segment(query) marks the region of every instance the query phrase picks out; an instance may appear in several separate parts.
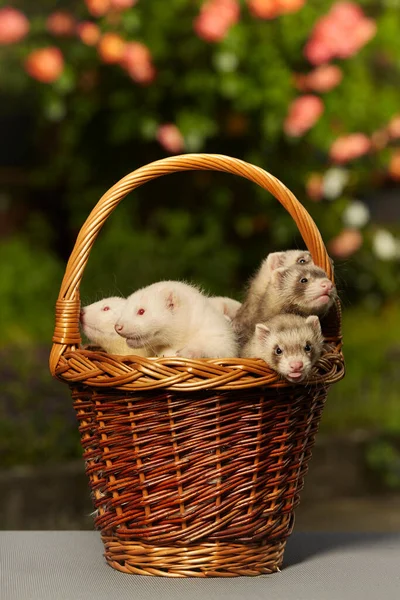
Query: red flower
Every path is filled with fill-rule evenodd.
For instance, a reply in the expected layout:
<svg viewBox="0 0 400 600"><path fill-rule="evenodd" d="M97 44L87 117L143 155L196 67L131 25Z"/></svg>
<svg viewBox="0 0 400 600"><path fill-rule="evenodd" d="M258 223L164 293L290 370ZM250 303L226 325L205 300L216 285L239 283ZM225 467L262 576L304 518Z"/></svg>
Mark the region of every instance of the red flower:
<svg viewBox="0 0 400 600"><path fill-rule="evenodd" d="M199 37L209 42L216 42L223 39L231 26L239 19L240 8L237 0L210 0L202 6L200 13L194 21L193 26L196 33Z"/></svg>
<svg viewBox="0 0 400 600"><path fill-rule="evenodd" d="M178 128L173 124L165 124L160 126L159 127L157 133L157 139L161 145L165 149L171 153L176 153L181 152L184 148L184 140Z"/></svg>
<svg viewBox="0 0 400 600"><path fill-rule="evenodd" d="M247 0L248 7L251 14L256 17L262 19L273 19L277 17L281 12L279 4L279 0Z"/></svg>
<svg viewBox="0 0 400 600"><path fill-rule="evenodd" d="M22 12L10 7L7 7L0 9L0 45L6 45L18 42L26 36L30 28L29 21Z"/></svg>
<svg viewBox="0 0 400 600"><path fill-rule="evenodd" d="M365 134L359 133L355 133L346 136L342 136L336 139L331 146L329 153L330 157L334 162L341 163L345 163L368 153L371 147L371 141Z"/></svg>
<svg viewBox="0 0 400 600"><path fill-rule="evenodd" d="M103 62L109 64L113 64L118 63L123 59L126 44L119 34L109 32L104 34L100 39L98 46L98 51L99 55Z"/></svg>
<svg viewBox="0 0 400 600"><path fill-rule="evenodd" d="M101 33L99 28L96 24L89 21L81 22L77 27L77 32L79 37L84 44L90 46L95 46L98 42L100 38Z"/></svg>
<svg viewBox="0 0 400 600"><path fill-rule="evenodd" d="M65 36L65 37L73 35L75 32L76 23L74 17L69 13L65 11L58 11L51 14L47 19L46 24L48 31L52 34L56 36Z"/></svg>
<svg viewBox="0 0 400 600"><path fill-rule="evenodd" d="M286 134L292 137L298 137L302 135L312 127L317 121L323 112L324 108L322 100L316 96L312 95L306 95L296 98L289 107L289 111L284 123L284 130Z"/></svg>
<svg viewBox="0 0 400 600"><path fill-rule="evenodd" d="M298 81L299 88L303 91L314 91L322 93L327 92L334 88L341 82L343 75L341 69L335 65L329 65L325 64L320 66L309 73L300 77Z"/></svg>
<svg viewBox="0 0 400 600"><path fill-rule="evenodd" d="M125 44L124 54L120 62L121 66L125 69L134 81L143 84L149 84L156 78L156 71L152 62L151 54L147 46L139 42L129 42Z"/></svg>
<svg viewBox="0 0 400 600"><path fill-rule="evenodd" d="M44 83L51 83L57 80L64 70L64 61L61 51L55 47L46 47L31 52L26 59L24 65L26 72L35 79Z"/></svg>

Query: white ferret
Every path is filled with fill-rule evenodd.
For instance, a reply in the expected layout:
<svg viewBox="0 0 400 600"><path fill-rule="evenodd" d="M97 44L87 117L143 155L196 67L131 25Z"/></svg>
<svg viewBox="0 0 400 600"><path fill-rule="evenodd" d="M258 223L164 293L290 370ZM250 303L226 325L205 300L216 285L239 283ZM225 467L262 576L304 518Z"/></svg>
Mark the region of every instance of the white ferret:
<svg viewBox="0 0 400 600"><path fill-rule="evenodd" d="M241 303L235 300L228 297L223 297L217 296L219 297L209 297L209 300L214 307L219 311L222 312L228 321L232 321L236 315L241 306Z"/></svg>
<svg viewBox="0 0 400 600"><path fill-rule="evenodd" d="M247 357L261 358L267 362L269 366L290 382L300 382L308 378L312 368L321 356L323 345L323 338L318 316L312 315L307 317L291 314L281 314L271 318L268 322L256 324L254 334L242 351L242 356Z"/></svg>
<svg viewBox="0 0 400 600"><path fill-rule="evenodd" d="M89 341L102 347L107 353L119 355L130 355L149 356L145 349L139 347L134 351L127 345L126 340L118 335L115 330L115 324L121 313L127 299L117 297L110 297L91 304L82 309L80 315L80 320L82 328Z"/></svg>
<svg viewBox="0 0 400 600"><path fill-rule="evenodd" d="M187 284L175 281L161 281L139 290L129 296L115 328L118 334L124 337L131 348L145 347L151 355L164 356L181 356L193 358L232 357L237 355L237 345L232 327L222 313L213 307L208 298L197 289Z"/></svg>
<svg viewBox="0 0 400 600"><path fill-rule="evenodd" d="M236 332L240 335L249 328L253 329L255 314L258 310L259 305L271 279L272 272L279 268L289 267L293 265L305 266L313 264L310 252L301 250L289 250L286 251L270 253L262 262L260 267L249 283L245 299L241 307L237 312L233 320L233 326Z"/></svg>

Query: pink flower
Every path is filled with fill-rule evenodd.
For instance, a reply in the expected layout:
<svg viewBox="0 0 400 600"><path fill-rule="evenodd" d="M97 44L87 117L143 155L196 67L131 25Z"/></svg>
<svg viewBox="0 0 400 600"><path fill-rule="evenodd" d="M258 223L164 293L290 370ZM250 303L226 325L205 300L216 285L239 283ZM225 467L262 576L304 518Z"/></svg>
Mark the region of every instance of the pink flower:
<svg viewBox="0 0 400 600"><path fill-rule="evenodd" d="M157 139L161 145L165 149L169 152L174 154L180 152L184 149L184 140L178 128L173 124L164 124L159 127L157 133Z"/></svg>
<svg viewBox="0 0 400 600"><path fill-rule="evenodd" d="M321 200L323 196L323 176L319 173L311 173L307 179L306 184L306 190L307 194L311 200L317 202Z"/></svg>
<svg viewBox="0 0 400 600"><path fill-rule="evenodd" d="M311 64L316 65L320 65L327 62L332 58L332 54L331 50L329 46L319 39L313 37L308 40L304 50L304 54L306 58Z"/></svg>
<svg viewBox="0 0 400 600"><path fill-rule="evenodd" d="M112 64L119 63L122 59L124 55L125 47L126 43L121 37L121 36L115 33L108 32L103 35L100 39L98 46L98 51L99 55L103 62L108 64Z"/></svg>
<svg viewBox="0 0 400 600"><path fill-rule="evenodd" d="M202 6L200 13L194 21L193 26L196 33L199 37L209 42L216 42L223 39L232 25L239 19L240 8L237 0L210 0Z"/></svg>
<svg viewBox="0 0 400 600"><path fill-rule="evenodd" d="M327 92L334 88L341 82L343 75L341 69L334 65L324 64L304 76L301 82L303 90L310 90L322 93Z"/></svg>
<svg viewBox="0 0 400 600"><path fill-rule="evenodd" d="M359 133L355 133L346 136L342 136L336 139L331 146L329 153L331 159L337 163L345 163L368 153L371 148L371 141L365 134Z"/></svg>
<svg viewBox="0 0 400 600"><path fill-rule="evenodd" d="M288 114L284 122L284 130L287 135L293 137L298 137L302 135L312 127L317 121L323 112L324 108L322 100L316 96L312 95L305 95L299 97L293 101L289 108Z"/></svg>
<svg viewBox="0 0 400 600"><path fill-rule="evenodd" d="M77 32L79 37L84 44L90 46L95 46L98 42L100 38L101 33L99 27L94 23L87 21L77 24Z"/></svg>
<svg viewBox="0 0 400 600"><path fill-rule="evenodd" d="M395 115L391 120L388 125L387 130L391 138L396 139L396 138L400 138L400 115Z"/></svg>
<svg viewBox="0 0 400 600"><path fill-rule="evenodd" d="M125 44L124 53L120 64L128 73L133 80L142 84L149 84L156 78L156 71L153 65L150 51L145 45L139 42L129 42Z"/></svg>
<svg viewBox="0 0 400 600"><path fill-rule="evenodd" d="M111 0L85 0L86 5L89 12L92 16L96 17L100 17L106 15L112 7Z"/></svg>
<svg viewBox="0 0 400 600"><path fill-rule="evenodd" d="M340 258L347 258L356 252L362 246L363 238L359 230L354 228L346 228L337 236L329 241L328 246L329 252L334 256Z"/></svg>
<svg viewBox="0 0 400 600"><path fill-rule="evenodd" d="M117 10L126 10L132 7L136 4L138 0L111 0L111 7Z"/></svg>
<svg viewBox="0 0 400 600"><path fill-rule="evenodd" d="M57 80L61 75L64 69L64 61L61 51L56 47L46 47L31 52L26 59L24 65L26 72L33 78L44 83L51 83Z"/></svg>
<svg viewBox="0 0 400 600"><path fill-rule="evenodd" d="M283 14L296 12L301 9L304 5L306 0L277 0L277 4L281 13Z"/></svg>
<svg viewBox="0 0 400 600"><path fill-rule="evenodd" d="M279 0L247 0L248 7L251 14L256 17L262 19L273 19L277 17L281 13Z"/></svg>
<svg viewBox="0 0 400 600"><path fill-rule="evenodd" d="M240 6L237 0L211 0L210 4L216 12L218 10L219 13L222 14L225 20L230 26L238 22L240 14Z"/></svg>
<svg viewBox="0 0 400 600"><path fill-rule="evenodd" d="M10 7L5 7L0 10L0 45L6 45L18 42L26 36L30 28L29 21L22 12Z"/></svg>
<svg viewBox="0 0 400 600"><path fill-rule="evenodd" d="M352 27L364 18L364 14L360 6L354 2L346 1L340 1L333 5L329 13L335 21L339 23L343 23L348 28Z"/></svg>
<svg viewBox="0 0 400 600"><path fill-rule="evenodd" d="M63 36L67 37L73 35L75 32L76 23L74 17L69 13L65 11L56 11L50 15L47 19L46 23L47 29L50 33L56 36Z"/></svg>

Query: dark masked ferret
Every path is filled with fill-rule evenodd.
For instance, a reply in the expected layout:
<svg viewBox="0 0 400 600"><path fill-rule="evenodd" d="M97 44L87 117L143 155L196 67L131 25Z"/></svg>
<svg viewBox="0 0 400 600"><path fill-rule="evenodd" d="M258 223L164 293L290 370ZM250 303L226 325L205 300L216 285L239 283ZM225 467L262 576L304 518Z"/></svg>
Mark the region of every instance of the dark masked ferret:
<svg viewBox="0 0 400 600"><path fill-rule="evenodd" d="M310 377L311 369L320 357L323 349L323 338L318 317L314 315L303 317L292 314L281 314L271 318L268 322L256 324L254 334L242 351L242 356L247 357L262 358L272 368L290 382L300 382Z"/></svg>
<svg viewBox="0 0 400 600"><path fill-rule="evenodd" d="M305 266L313 264L311 255L308 251L298 250L289 250L286 251L270 253L263 261L255 276L250 280L245 300L233 319L233 326L235 330L241 338L243 331L253 328L254 322L253 315L257 312L258 307L270 281L272 273L275 269L296 265Z"/></svg>
<svg viewBox="0 0 400 600"><path fill-rule="evenodd" d="M230 324L221 312L214 307L207 297L194 287L177 281L162 281L136 291L128 298L115 328L118 334L124 337L131 348L144 347L153 355L162 356L181 356L194 358L225 357L237 356L237 345L234 333Z"/></svg>
<svg viewBox="0 0 400 600"><path fill-rule="evenodd" d="M110 297L91 304L82 309L80 315L80 320L83 331L89 340L93 343L102 347L107 353L119 355L133 355L148 356L149 354L142 348L137 348L134 350L128 346L126 340L118 335L115 330L115 324L127 300L119 297Z"/></svg>

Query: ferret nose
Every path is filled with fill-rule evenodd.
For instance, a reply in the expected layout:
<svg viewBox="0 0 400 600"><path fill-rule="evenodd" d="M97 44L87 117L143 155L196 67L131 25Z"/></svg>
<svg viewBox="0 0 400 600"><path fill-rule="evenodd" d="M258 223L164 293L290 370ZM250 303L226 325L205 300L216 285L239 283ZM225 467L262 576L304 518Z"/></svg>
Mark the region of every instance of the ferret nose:
<svg viewBox="0 0 400 600"><path fill-rule="evenodd" d="M296 371L301 370L303 367L303 362L301 361L291 361L289 364L291 370Z"/></svg>
<svg viewBox="0 0 400 600"><path fill-rule="evenodd" d="M333 286L332 282L328 280L322 280L320 284L322 289L328 292L332 290Z"/></svg>
<svg viewBox="0 0 400 600"><path fill-rule="evenodd" d="M114 328L117 333L120 333L123 329L123 325L119 325L118 323L116 324L115 324Z"/></svg>

